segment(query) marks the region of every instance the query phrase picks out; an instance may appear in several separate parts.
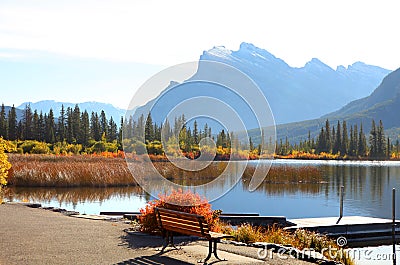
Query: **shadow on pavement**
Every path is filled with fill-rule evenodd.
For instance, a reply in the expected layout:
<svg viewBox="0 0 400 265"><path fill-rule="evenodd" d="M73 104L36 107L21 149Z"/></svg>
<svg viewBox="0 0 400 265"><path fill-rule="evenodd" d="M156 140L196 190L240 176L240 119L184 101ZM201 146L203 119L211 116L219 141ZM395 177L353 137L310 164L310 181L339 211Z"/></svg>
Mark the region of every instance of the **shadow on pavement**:
<svg viewBox="0 0 400 265"><path fill-rule="evenodd" d="M192 265L192 263L189 263L172 258L163 256L155 255L151 256L144 256L116 263L116 265L145 265L143 264L150 265L162 265L166 264L171 265Z"/></svg>
<svg viewBox="0 0 400 265"><path fill-rule="evenodd" d="M165 239L160 236L151 235L147 235L142 233L139 233L135 234L127 234L121 237L122 243L125 246L133 249L150 247L159 248L165 243ZM198 239L196 237L184 236L177 236L175 237L174 238L174 244L178 246L186 245L187 244L196 240Z"/></svg>

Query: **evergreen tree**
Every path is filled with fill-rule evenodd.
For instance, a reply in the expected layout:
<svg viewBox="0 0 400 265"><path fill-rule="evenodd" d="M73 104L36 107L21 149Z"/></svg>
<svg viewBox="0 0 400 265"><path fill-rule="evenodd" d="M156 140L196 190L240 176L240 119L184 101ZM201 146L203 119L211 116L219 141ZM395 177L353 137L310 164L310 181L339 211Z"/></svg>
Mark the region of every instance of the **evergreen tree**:
<svg viewBox="0 0 400 265"><path fill-rule="evenodd" d="M66 115L64 107L64 105L61 106L60 115L58 119L57 133L57 137L58 141L63 142L66 138Z"/></svg>
<svg viewBox="0 0 400 265"><path fill-rule="evenodd" d="M101 134L105 134L107 137L108 131L108 123L106 115L104 111L105 110L102 110L100 116L100 122L101 130Z"/></svg>
<svg viewBox="0 0 400 265"><path fill-rule="evenodd" d="M351 156L355 156L356 154L356 146L354 136L354 132L353 127L351 124L350 131L350 138L348 154Z"/></svg>
<svg viewBox="0 0 400 265"><path fill-rule="evenodd" d="M163 126L162 132L165 142L166 140L167 142L172 135L172 130L169 122L167 118Z"/></svg>
<svg viewBox="0 0 400 265"><path fill-rule="evenodd" d="M347 155L348 153L349 143L349 139L348 134L346 121L343 121L343 130L342 135L341 150L341 154L343 155Z"/></svg>
<svg viewBox="0 0 400 265"><path fill-rule="evenodd" d="M233 133L232 132L230 133L225 134L227 135L226 142L226 146L227 148L231 148L232 146L232 141L231 143L232 139L231 136L233 136ZM260 149L261 151L261 146Z"/></svg>
<svg viewBox="0 0 400 265"><path fill-rule="evenodd" d="M311 133L309 129L308 133L307 146L307 147L305 151L307 152L311 152L311 151L313 148L311 142Z"/></svg>
<svg viewBox="0 0 400 265"><path fill-rule="evenodd" d="M40 125L39 120L39 116L37 110L34 110L32 124L32 135L34 140L36 140L40 141L41 135Z"/></svg>
<svg viewBox="0 0 400 265"><path fill-rule="evenodd" d="M101 132L101 128L99 120L98 114L94 112L91 113L90 126L91 138L95 140L96 141L100 141L102 136Z"/></svg>
<svg viewBox="0 0 400 265"><path fill-rule="evenodd" d="M72 114L72 141L77 143L78 139L81 139L81 113L78 104L76 104Z"/></svg>
<svg viewBox="0 0 400 265"><path fill-rule="evenodd" d="M181 123L178 118L177 124L179 129L180 128L181 128L179 132L178 137L179 146L181 150L188 150L188 147L186 146L187 140L187 132L186 123L183 123L182 126L182 128L180 124L182 124Z"/></svg>
<svg viewBox="0 0 400 265"><path fill-rule="evenodd" d="M55 130L56 132L54 117L53 111L54 110L50 109L49 114L45 120L46 126L46 142L49 143L55 143Z"/></svg>
<svg viewBox="0 0 400 265"><path fill-rule="evenodd" d="M17 119L16 110L14 106L15 105L13 105L9 112L8 117L8 139L12 141L13 141L18 139L17 124Z"/></svg>
<svg viewBox="0 0 400 265"><path fill-rule="evenodd" d="M190 127L188 129L187 127L186 136L184 142L184 143L185 149L184 147L184 152L188 152L192 151L193 139L193 138Z"/></svg>
<svg viewBox="0 0 400 265"><path fill-rule="evenodd" d="M145 127L145 141L151 142L155 139L154 130L152 119L150 112L149 112L146 120Z"/></svg>
<svg viewBox="0 0 400 265"><path fill-rule="evenodd" d="M25 139L24 138L24 127L22 121L23 120L19 120L16 127L16 139L21 140Z"/></svg>
<svg viewBox="0 0 400 265"><path fill-rule="evenodd" d="M38 119L39 129L39 141L45 142L43 141L45 141L46 133L46 128L45 121L42 111L41 111L39 115L39 121ZM47 120L47 116L46 114L46 118Z"/></svg>
<svg viewBox="0 0 400 265"><path fill-rule="evenodd" d="M321 129L321 131L318 137L317 144L317 153L326 152L327 152L326 138L326 134L323 126Z"/></svg>
<svg viewBox="0 0 400 265"><path fill-rule="evenodd" d="M337 123L336 138L334 144L332 153L337 154L341 151L342 141L341 125L339 121Z"/></svg>
<svg viewBox="0 0 400 265"><path fill-rule="evenodd" d="M378 153L378 141L377 130L376 125L374 120L372 120L372 122L370 134L369 140L370 146L370 157L374 157L373 158L377 157Z"/></svg>
<svg viewBox="0 0 400 265"><path fill-rule="evenodd" d="M81 115L81 122L80 120L81 127L80 138L79 136L78 142L85 146L85 147L89 145L89 141L91 137L90 130L90 124L89 115L87 111L85 110Z"/></svg>
<svg viewBox="0 0 400 265"><path fill-rule="evenodd" d="M356 123L354 126L353 133L354 149L353 157L354 156L358 156L358 145L359 141L358 136L358 127Z"/></svg>
<svg viewBox="0 0 400 265"><path fill-rule="evenodd" d="M378 143L377 142L378 148L378 157L382 157L382 158L386 156L386 139L383 126L382 120L380 120L379 123L379 125L377 133L377 137Z"/></svg>
<svg viewBox="0 0 400 265"><path fill-rule="evenodd" d="M289 153L290 146L287 135L285 138L284 153L284 155L288 155Z"/></svg>
<svg viewBox="0 0 400 265"><path fill-rule="evenodd" d="M332 154L336 154L338 152L335 150L336 142L336 133L335 126L332 126L332 131L331 135L332 141L332 145L331 143L332 148L331 151L332 149Z"/></svg>
<svg viewBox="0 0 400 265"><path fill-rule="evenodd" d="M209 130L208 125L209 124L205 123L204 128L204 137L210 137L208 134Z"/></svg>
<svg viewBox="0 0 400 265"><path fill-rule="evenodd" d="M8 121L7 121L5 108L4 104L2 104L0 114L0 137L3 137L4 139L8 139L8 134L7 125Z"/></svg>
<svg viewBox="0 0 400 265"><path fill-rule="evenodd" d="M107 139L108 142L113 142L111 141L117 140L118 134L117 136L118 130L117 125L114 121L112 117L110 117L108 128L108 132Z"/></svg>
<svg viewBox="0 0 400 265"><path fill-rule="evenodd" d="M327 118L325 126L325 134L326 140L325 138L326 147L326 149L325 147L327 153L330 153L332 148L332 145L331 132L329 120Z"/></svg>
<svg viewBox="0 0 400 265"><path fill-rule="evenodd" d="M249 137L249 149L251 153L254 149L254 144L251 137ZM281 140L281 147L282 145L282 138Z"/></svg>
<svg viewBox="0 0 400 265"><path fill-rule="evenodd" d="M155 122L153 127L154 129L154 140L161 141L161 137L162 125L158 126Z"/></svg>
<svg viewBox="0 0 400 265"><path fill-rule="evenodd" d="M199 138L198 127L197 121L195 119L194 123L193 136L193 141L195 145L198 145L200 140Z"/></svg>
<svg viewBox="0 0 400 265"><path fill-rule="evenodd" d="M360 125L360 130L358 140L358 155L362 157L365 157L367 154L367 150L366 137L364 133L362 123Z"/></svg>
<svg viewBox="0 0 400 265"><path fill-rule="evenodd" d="M31 140L33 139L32 134L32 112L29 104L25 106L25 109L23 113L22 124L22 129L21 127L22 133L22 139L25 140Z"/></svg>
<svg viewBox="0 0 400 265"><path fill-rule="evenodd" d="M124 124L124 120L123 116L121 116L120 125L119 131L118 134L118 144L120 148L122 148L123 132Z"/></svg>
<svg viewBox="0 0 400 265"><path fill-rule="evenodd" d="M226 148L227 146L227 137L225 132L223 128L222 131L218 134L217 139L217 146L221 146L222 148ZM254 146L253 147L254 149Z"/></svg>
<svg viewBox="0 0 400 265"><path fill-rule="evenodd" d="M72 108L68 107L67 109L66 128L66 138L68 143L72 143L73 141L73 113Z"/></svg>
<svg viewBox="0 0 400 265"><path fill-rule="evenodd" d="M125 139L130 139L134 137L134 134L137 134L137 131L135 130L138 130L137 125L138 124L134 123L132 115L130 115L128 120L126 123L126 119L123 127L123 134Z"/></svg>
<svg viewBox="0 0 400 265"><path fill-rule="evenodd" d="M145 118L143 114L142 113L137 122L137 127L135 131L134 132L134 137L138 138L139 139L144 142L145 142L145 122L146 124Z"/></svg>

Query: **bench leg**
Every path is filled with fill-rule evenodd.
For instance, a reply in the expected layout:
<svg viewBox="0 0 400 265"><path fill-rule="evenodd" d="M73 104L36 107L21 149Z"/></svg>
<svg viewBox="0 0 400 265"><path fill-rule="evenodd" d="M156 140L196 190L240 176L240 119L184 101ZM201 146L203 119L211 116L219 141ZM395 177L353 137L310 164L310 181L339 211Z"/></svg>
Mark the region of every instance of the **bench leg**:
<svg viewBox="0 0 400 265"><path fill-rule="evenodd" d="M159 254L162 254L169 244L169 233L166 233L165 240L165 242L162 247Z"/></svg>
<svg viewBox="0 0 400 265"><path fill-rule="evenodd" d="M209 240L209 246L208 253L207 257L203 260L200 260L199 263L205 263L210 259L212 254L214 254L215 258L216 258L221 261L226 261L226 259L222 259L218 257L217 252L217 246L218 240Z"/></svg>
<svg viewBox="0 0 400 265"><path fill-rule="evenodd" d="M213 241L209 240L209 246L208 253L207 257L203 260L199 260L198 263L206 263L211 257L212 252L213 254L213 247L212 242Z"/></svg>
<svg viewBox="0 0 400 265"><path fill-rule="evenodd" d="M213 243L214 247L213 252L214 256L219 260L224 261L227 259L222 259L218 257L217 252L217 245L218 241L216 240L215 239Z"/></svg>
<svg viewBox="0 0 400 265"><path fill-rule="evenodd" d="M177 247L176 247L173 242L173 237L172 233L167 232L165 237L166 239L164 244L159 254L165 253L164 252L164 251L170 244L171 246L172 247L177 250L182 249Z"/></svg>

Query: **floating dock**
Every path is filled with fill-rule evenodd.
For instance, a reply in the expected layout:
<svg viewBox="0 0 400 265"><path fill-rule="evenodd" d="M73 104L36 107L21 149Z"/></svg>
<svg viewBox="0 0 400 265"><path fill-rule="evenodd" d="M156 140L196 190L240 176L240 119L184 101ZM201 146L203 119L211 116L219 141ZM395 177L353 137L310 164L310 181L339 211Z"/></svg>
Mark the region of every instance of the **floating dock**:
<svg viewBox="0 0 400 265"><path fill-rule="evenodd" d="M269 226L275 224L280 226L287 230L293 231L297 229L304 229L310 231L314 231L334 238L345 237L349 246L356 247L393 244L393 223L391 219L378 218L358 216L345 216L341 218L337 217L308 218L296 219L288 219L283 216L261 216L257 213L225 213L220 215L220 219L232 225L236 226L244 223L248 223L257 226ZM100 215L119 216L132 220L136 220L140 213L138 212L101 212ZM395 242L400 242L400 220L396 220L394 224L395 232Z"/></svg>
<svg viewBox="0 0 400 265"><path fill-rule="evenodd" d="M292 219L287 220L295 225L284 228L288 230L304 229L309 231L313 231L333 237L337 238L340 237L345 237L349 246L359 247L375 245L392 244L393 242L393 223L391 219L356 216L344 216L338 221L339 217L308 218L300 219ZM396 220L394 224L395 228L395 238L396 242L400 242L400 221Z"/></svg>

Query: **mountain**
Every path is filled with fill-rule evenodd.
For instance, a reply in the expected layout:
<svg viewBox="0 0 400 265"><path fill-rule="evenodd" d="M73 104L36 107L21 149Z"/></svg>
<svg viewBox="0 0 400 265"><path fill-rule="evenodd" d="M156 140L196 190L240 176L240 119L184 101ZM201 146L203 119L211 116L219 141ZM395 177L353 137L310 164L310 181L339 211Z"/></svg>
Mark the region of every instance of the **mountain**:
<svg viewBox="0 0 400 265"><path fill-rule="evenodd" d="M77 103L81 111L88 110L89 116L92 111L100 114L103 109L108 119L113 116L114 121L118 123L121 116L125 116L126 110L121 109L113 106L113 105L105 103L93 102L85 102L81 103ZM58 117L63 104L65 109L69 108L67 107L74 108L76 103L63 102L59 102L52 100L45 100L37 102L33 103L31 102L27 102L23 103L19 106L17 108L22 110L25 109L26 105L30 105L32 111L36 109L39 113L41 111L44 113L48 113L51 108L54 113L55 117Z"/></svg>
<svg viewBox="0 0 400 265"><path fill-rule="evenodd" d="M370 96L351 102L338 111L325 116L331 119L335 119L340 118L348 120L351 122L355 122L359 120L369 120L374 119L377 121L381 119L386 129L396 128L400 128L400 115L399 117L400 109L400 68L385 77L382 82L373 92Z"/></svg>
<svg viewBox="0 0 400 265"><path fill-rule="evenodd" d="M207 60L221 62L235 67L247 74L255 81L267 97L274 115L277 124L307 120L320 117L325 114L337 110L352 100L364 97L370 94L390 71L379 67L357 62L347 67L339 66L335 70L314 57L301 68L294 68L265 50L248 43L241 43L239 51L232 51L219 46L203 53L199 60Z"/></svg>
<svg viewBox="0 0 400 265"><path fill-rule="evenodd" d="M220 62L235 67L250 77L258 85L270 104L276 123L281 124L318 118L325 114L338 110L350 101L367 96L373 91L390 71L376 66L372 66L361 62L357 62L347 67L340 66L335 70L315 58L300 68L291 67L284 61L265 50L248 43L242 43L238 51L232 51L223 47L216 47L204 52L200 57L199 70L193 77L188 80L199 79L200 73L206 80L207 74L222 80L230 79L229 73L207 71L201 68L201 62L206 61ZM194 84L191 89L186 87L169 102L165 102L160 111L168 111L184 100L202 94L195 89L206 89ZM221 90L210 88L205 92L206 96L215 97L229 104L239 101L234 95L230 95ZM149 106L139 109L139 113L145 113ZM163 121L156 117L157 122ZM244 119L250 117L245 115Z"/></svg>
<svg viewBox="0 0 400 265"><path fill-rule="evenodd" d="M331 120L331 126L336 124L338 120L346 120L348 126L363 123L364 131L368 133L371 127L371 120L373 119L377 122L382 119L387 135L393 140L399 139L400 123L400 68L385 76L381 83L369 96L353 101L349 103L339 110L323 116L319 119L281 125L277 127L278 138L283 138L287 136L295 141L302 139L306 139L309 130L312 136L316 136L320 129L325 123L326 119Z"/></svg>
<svg viewBox="0 0 400 265"><path fill-rule="evenodd" d="M372 94L367 97L362 98L358 100L351 102L339 110L335 112L326 115L327 117L338 116L340 117L345 116L350 116L353 114L360 112L370 112L374 109L384 106L392 104L393 100L397 100L400 94L400 69L399 69L386 76L383 80L381 84L374 90Z"/></svg>

